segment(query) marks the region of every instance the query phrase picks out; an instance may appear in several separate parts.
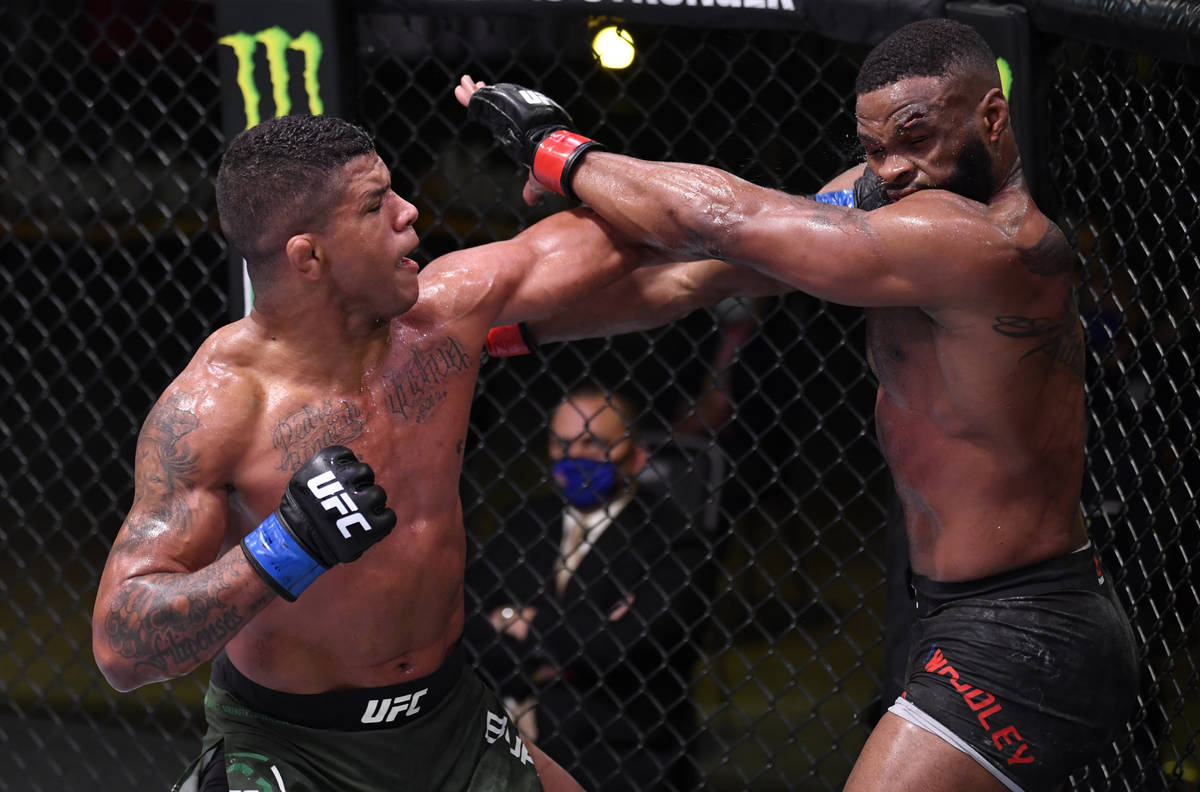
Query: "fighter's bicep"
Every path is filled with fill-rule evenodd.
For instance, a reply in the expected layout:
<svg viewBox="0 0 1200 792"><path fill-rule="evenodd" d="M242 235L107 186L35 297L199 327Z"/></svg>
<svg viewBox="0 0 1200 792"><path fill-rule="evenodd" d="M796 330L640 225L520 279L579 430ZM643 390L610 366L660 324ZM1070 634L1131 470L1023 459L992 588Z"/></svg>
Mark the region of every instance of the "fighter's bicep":
<svg viewBox="0 0 1200 792"><path fill-rule="evenodd" d="M182 391L171 390L153 407L138 436L134 463L135 482L134 501L114 542L113 555L134 566L158 567L154 571L184 571L208 564L222 550L228 523L227 475L223 458L235 441L217 421L210 421L197 414L197 399Z"/></svg>
<svg viewBox="0 0 1200 792"><path fill-rule="evenodd" d="M906 206L898 204L867 212L844 206L822 204L794 197L791 205L761 215L736 242L736 260L821 299L864 307L938 305L970 287L964 279L972 276L963 266L995 231L971 215L931 212L920 201Z"/></svg>

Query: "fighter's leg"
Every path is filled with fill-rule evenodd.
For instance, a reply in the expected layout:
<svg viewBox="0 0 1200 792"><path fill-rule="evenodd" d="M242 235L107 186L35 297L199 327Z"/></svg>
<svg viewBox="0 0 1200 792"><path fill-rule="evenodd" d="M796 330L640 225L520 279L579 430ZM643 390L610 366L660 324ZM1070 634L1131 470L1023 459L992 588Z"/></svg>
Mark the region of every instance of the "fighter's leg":
<svg viewBox="0 0 1200 792"><path fill-rule="evenodd" d="M568 773L551 758L529 741L525 742L533 759L535 768L546 792L584 792L583 787Z"/></svg>
<svg viewBox="0 0 1200 792"><path fill-rule="evenodd" d="M844 792L1009 792L1006 787L974 759L938 736L888 711L872 732L857 761L844 788Z"/></svg>

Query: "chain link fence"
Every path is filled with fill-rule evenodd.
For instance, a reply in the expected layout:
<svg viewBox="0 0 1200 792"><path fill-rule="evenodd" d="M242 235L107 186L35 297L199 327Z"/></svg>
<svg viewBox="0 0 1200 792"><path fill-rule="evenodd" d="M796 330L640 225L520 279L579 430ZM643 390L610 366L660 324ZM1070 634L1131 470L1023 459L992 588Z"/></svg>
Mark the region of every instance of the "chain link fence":
<svg viewBox="0 0 1200 792"><path fill-rule="evenodd" d="M0 375L6 448L0 496L0 789L166 788L198 748L205 672L120 696L106 686L92 661L89 623L98 573L132 496L134 440L149 406L206 335L230 319L238 304L211 188L224 139L214 6L202 2L128 3L15 0L0 10L0 182L0 326L6 338ZM688 626L681 704L695 720L673 742L706 789L839 789L869 732L887 682L889 481L872 434L874 384L866 367L861 312L796 295L720 304L656 331L545 347L536 355L486 362L475 401L462 492L474 562L484 560L528 500L550 493L545 421L564 393L589 380L631 395L645 433L690 449L691 464L716 462L716 476L685 485L712 574L696 584L706 603L704 619ZM1197 188L1198 68L1076 41L1046 37L1039 52L1049 122L1040 130L1049 176L1042 198L1077 247L1089 346L1090 428L1084 504L1092 531L1142 640L1146 673L1139 709L1110 752L1073 779L1076 790L1195 790L1200 713L1196 418L1200 410L1194 364L1200 339ZM449 96L460 73L536 86L568 106L579 127L616 149L648 158L712 163L767 186L808 193L855 161L852 77L867 48L797 31L628 24L640 54L627 72L606 72L591 58L589 18L581 15L477 16L374 12L354 16L354 116L374 133L397 189L421 209L419 260L510 235L561 203L530 209L519 201L520 174ZM474 590L469 608L490 594Z"/></svg>

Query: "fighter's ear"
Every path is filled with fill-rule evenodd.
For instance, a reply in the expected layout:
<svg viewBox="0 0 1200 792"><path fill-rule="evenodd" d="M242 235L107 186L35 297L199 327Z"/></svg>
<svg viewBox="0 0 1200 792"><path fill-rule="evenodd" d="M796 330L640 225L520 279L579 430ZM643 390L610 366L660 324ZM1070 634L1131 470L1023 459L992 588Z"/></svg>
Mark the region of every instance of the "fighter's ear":
<svg viewBox="0 0 1200 792"><path fill-rule="evenodd" d="M323 271L323 263L318 255L316 245L310 234L296 234L288 239L285 247L288 263L297 274L306 279L315 280L319 278Z"/></svg>
<svg viewBox="0 0 1200 792"><path fill-rule="evenodd" d="M983 129L983 133L988 142L994 143L998 141L1001 135L1008 130L1010 122L1009 106L1000 87L989 89L979 104L978 113Z"/></svg>

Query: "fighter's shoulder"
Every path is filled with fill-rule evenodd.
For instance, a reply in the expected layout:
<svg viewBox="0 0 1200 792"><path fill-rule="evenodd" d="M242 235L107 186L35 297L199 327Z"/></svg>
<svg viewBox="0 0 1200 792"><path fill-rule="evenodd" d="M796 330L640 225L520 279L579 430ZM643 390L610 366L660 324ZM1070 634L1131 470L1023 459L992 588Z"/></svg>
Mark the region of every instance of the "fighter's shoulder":
<svg viewBox="0 0 1200 792"><path fill-rule="evenodd" d="M201 454L215 461L235 453L252 434L265 409L267 386L263 376L254 364L255 358L241 332L233 325L217 331L202 343L187 365L163 390L144 421L139 442L148 441L168 445L177 453Z"/></svg>
<svg viewBox="0 0 1200 792"><path fill-rule="evenodd" d="M416 305L400 318L404 324L432 323L440 326L458 320L469 319L477 312L484 309L505 271L504 260L509 255L507 242L495 242L449 252L438 257L424 267L419 276L420 293Z"/></svg>

